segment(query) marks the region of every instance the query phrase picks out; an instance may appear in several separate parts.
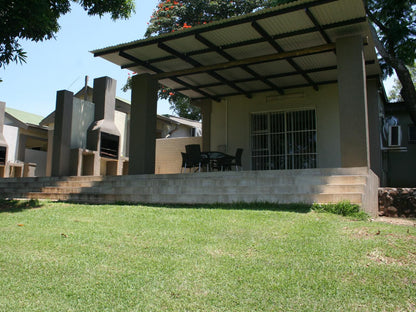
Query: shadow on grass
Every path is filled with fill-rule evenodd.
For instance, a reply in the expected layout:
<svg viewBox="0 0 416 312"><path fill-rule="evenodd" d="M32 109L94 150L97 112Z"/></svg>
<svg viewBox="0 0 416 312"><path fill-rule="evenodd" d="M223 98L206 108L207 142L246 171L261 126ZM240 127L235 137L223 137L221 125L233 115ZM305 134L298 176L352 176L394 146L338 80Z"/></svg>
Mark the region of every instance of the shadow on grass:
<svg viewBox="0 0 416 312"><path fill-rule="evenodd" d="M173 209L211 209L234 210L240 210L269 211L280 211L289 212L304 213L308 213L313 209L311 204L298 203L284 204L265 202L256 202L248 203L240 202L228 204L221 203L209 204L157 204L135 203L121 202L117 202L113 204L120 205L127 205L132 206L136 205L148 207L162 208Z"/></svg>
<svg viewBox="0 0 416 312"><path fill-rule="evenodd" d="M8 212L11 213L15 213L30 209L38 208L44 206L37 200L33 200L33 199L26 201L28 200L14 200L0 199L0 213Z"/></svg>

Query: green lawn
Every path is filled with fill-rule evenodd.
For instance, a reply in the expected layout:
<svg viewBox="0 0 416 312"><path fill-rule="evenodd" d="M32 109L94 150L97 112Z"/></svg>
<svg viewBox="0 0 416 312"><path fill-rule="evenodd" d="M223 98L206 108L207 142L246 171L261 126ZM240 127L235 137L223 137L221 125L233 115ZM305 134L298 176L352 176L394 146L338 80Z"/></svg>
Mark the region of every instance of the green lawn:
<svg viewBox="0 0 416 312"><path fill-rule="evenodd" d="M82 205L63 203L45 203L39 208L2 203L0 207L0 311L416 311L416 227L354 220L332 214L311 212L306 208L294 213L295 207L283 210L271 205L208 207L167 207L120 205Z"/></svg>

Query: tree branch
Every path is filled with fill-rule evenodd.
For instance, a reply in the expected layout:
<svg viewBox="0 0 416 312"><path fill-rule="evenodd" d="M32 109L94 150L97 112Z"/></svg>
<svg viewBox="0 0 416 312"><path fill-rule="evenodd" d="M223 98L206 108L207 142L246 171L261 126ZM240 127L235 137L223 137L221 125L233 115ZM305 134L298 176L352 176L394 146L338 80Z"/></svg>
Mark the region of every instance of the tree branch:
<svg viewBox="0 0 416 312"><path fill-rule="evenodd" d="M416 126L416 92L411 75L409 70L404 63L393 55L388 52L384 45L380 40L374 25L370 23L370 30L375 43L376 48L386 63L394 69L402 86L401 94L404 101L410 117Z"/></svg>

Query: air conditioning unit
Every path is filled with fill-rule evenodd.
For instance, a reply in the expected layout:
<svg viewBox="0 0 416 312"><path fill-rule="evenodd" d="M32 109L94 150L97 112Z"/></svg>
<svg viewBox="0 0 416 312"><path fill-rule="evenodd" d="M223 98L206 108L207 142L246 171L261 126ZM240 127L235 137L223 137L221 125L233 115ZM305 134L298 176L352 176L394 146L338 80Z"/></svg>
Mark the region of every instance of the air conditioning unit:
<svg viewBox="0 0 416 312"><path fill-rule="evenodd" d="M391 147L400 147L401 145L402 135L401 126L397 125L395 126L391 126L389 127L388 140L388 146Z"/></svg>

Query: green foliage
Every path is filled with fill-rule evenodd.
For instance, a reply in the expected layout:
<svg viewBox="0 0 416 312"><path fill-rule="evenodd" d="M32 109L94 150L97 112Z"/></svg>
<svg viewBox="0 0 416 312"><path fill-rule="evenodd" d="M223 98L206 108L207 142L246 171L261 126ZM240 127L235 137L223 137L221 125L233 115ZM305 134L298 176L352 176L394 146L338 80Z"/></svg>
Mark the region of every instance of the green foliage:
<svg viewBox="0 0 416 312"><path fill-rule="evenodd" d="M26 54L20 46L19 40L24 39L31 40L36 42L51 39L58 32L59 28L58 20L60 16L70 12L70 8L71 2L77 3L83 7L89 15L97 15L101 16L110 12L112 19L128 18L134 9L134 0L114 0L110 1L92 0L39 0L35 1L31 0L22 0L16 1L0 0L0 68L12 62L25 62L26 58Z"/></svg>
<svg viewBox="0 0 416 312"><path fill-rule="evenodd" d="M361 211L360 210L360 206L356 204L352 204L348 201L342 201L337 203L323 204L313 204L312 209L316 212L324 212L345 216L350 217L361 220L365 220L369 217L365 212Z"/></svg>
<svg viewBox="0 0 416 312"><path fill-rule="evenodd" d="M389 54L393 57L400 60L407 66L412 66L416 57L416 23L414 6L416 5L416 0L366 0L367 12L371 20L376 26L379 40L380 40ZM381 64L386 74L391 76L394 67L388 60L384 59Z"/></svg>
<svg viewBox="0 0 416 312"><path fill-rule="evenodd" d="M190 28L193 26L204 24L219 20L226 19L230 17L246 14L265 7L269 7L269 1L265 0L245 0L223 1L199 0L183 0L179 1L171 0L162 0L159 3L150 20L148 28L145 35L146 37L163 34L178 30Z"/></svg>
<svg viewBox="0 0 416 312"><path fill-rule="evenodd" d="M389 76L395 71L402 87L400 93L412 121L416 124L416 90L410 73L407 66L413 66L416 56L416 22L415 15L416 0L365 0L367 14L372 24L370 27L378 51L382 58L380 63L383 69L384 74Z"/></svg>
<svg viewBox="0 0 416 312"><path fill-rule="evenodd" d="M164 99L168 99L170 105L170 109L176 114L181 117L199 121L203 118L202 117L201 112L199 107L192 105L190 99L181 93L177 93L168 88L164 88L163 85L159 91L159 98Z"/></svg>

